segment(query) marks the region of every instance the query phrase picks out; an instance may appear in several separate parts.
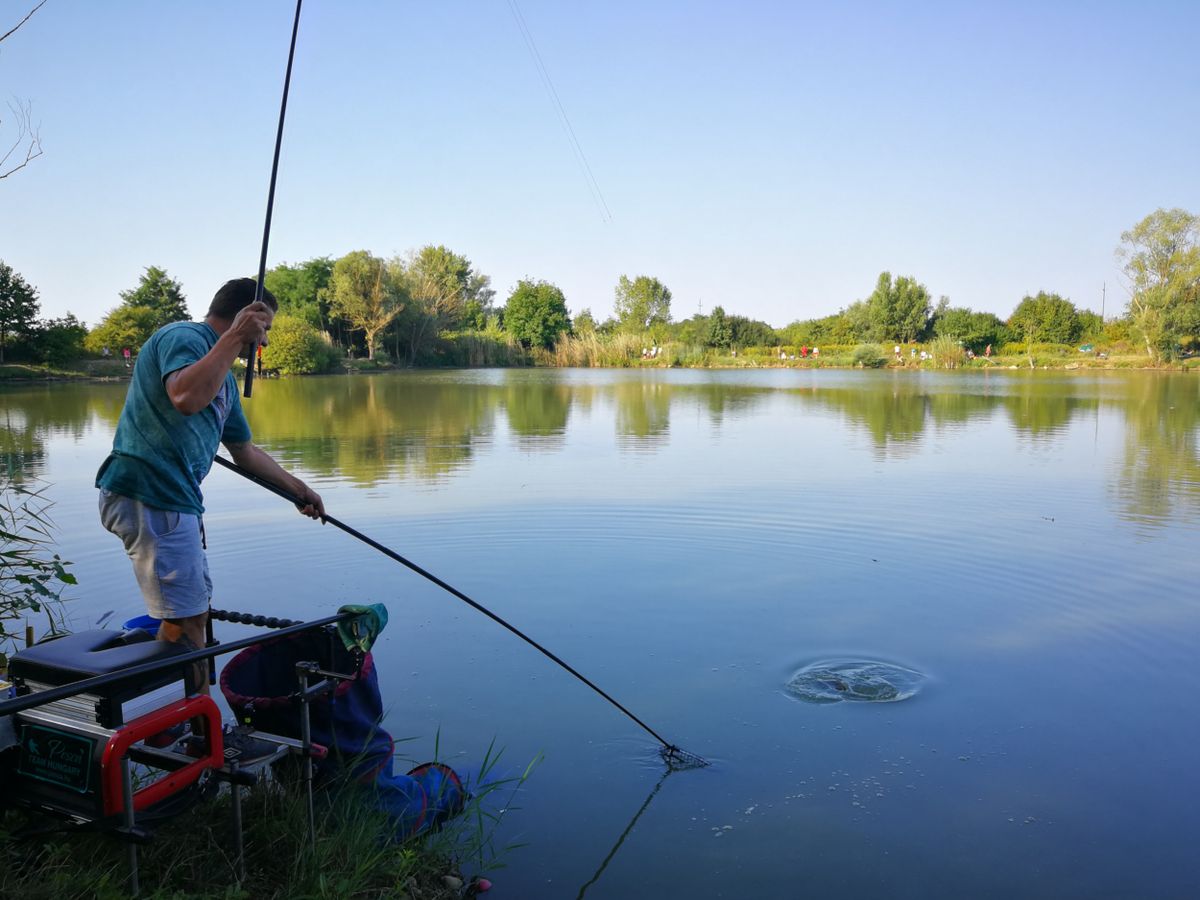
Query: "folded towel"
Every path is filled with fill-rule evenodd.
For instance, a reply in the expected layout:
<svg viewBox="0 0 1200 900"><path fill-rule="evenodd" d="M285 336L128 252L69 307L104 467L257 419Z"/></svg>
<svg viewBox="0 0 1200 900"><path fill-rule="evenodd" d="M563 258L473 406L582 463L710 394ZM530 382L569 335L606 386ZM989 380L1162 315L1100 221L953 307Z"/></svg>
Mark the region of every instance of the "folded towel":
<svg viewBox="0 0 1200 900"><path fill-rule="evenodd" d="M386 607L381 604L364 605L358 604L346 604L339 609L339 613L353 613L354 617L343 620L337 624L337 631L346 649L350 651L357 650L364 653L370 650L378 636L386 626L388 619Z"/></svg>

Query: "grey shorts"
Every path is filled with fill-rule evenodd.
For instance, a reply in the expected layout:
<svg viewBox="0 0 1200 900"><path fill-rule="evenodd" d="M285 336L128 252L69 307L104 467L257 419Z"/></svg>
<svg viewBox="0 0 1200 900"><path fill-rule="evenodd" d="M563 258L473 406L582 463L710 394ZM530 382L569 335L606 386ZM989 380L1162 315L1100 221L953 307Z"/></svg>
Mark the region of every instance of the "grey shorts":
<svg viewBox="0 0 1200 900"><path fill-rule="evenodd" d="M160 619L181 619L207 612L212 597L212 585L202 541L200 518L194 514L160 510L133 499L101 489L99 503L100 519L105 528L120 538L133 564L134 572L150 615Z"/></svg>

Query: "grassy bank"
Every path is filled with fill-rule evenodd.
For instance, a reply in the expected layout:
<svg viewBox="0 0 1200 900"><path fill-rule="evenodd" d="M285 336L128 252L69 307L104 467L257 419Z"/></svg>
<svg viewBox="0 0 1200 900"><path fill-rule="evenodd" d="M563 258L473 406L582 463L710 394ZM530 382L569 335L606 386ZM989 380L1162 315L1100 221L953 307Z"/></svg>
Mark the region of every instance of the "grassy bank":
<svg viewBox="0 0 1200 900"><path fill-rule="evenodd" d="M231 806L228 790L156 825L154 840L139 849L141 897L181 900L220 898L406 898L410 900L449 900L463 896L471 874L488 872L503 866L490 834L498 818L484 809L487 796L497 790L515 790L524 777L478 789L465 812L435 834L396 843L387 817L374 809L364 788L346 787L318 792L316 843L309 841L304 791L281 788L277 783L264 782L243 796L246 879L237 882ZM129 897L129 871L126 847L110 836L83 832L44 832L54 821L21 811L8 811L0 820L0 844L4 857L0 869L0 896L42 900Z"/></svg>
<svg viewBox="0 0 1200 900"><path fill-rule="evenodd" d="M669 343L662 346L652 356L646 341L634 338L600 341L588 336L568 338L551 351L534 350L530 362L537 367L646 368L859 368L858 345L821 347L819 356L803 356L798 347L751 348L735 352ZM880 367L909 370L1000 369L1134 369L1168 371L1186 371L1200 368L1200 357L1185 358L1154 365L1144 353L1121 351L1080 353L1076 348L1062 345L1035 345L1032 350L1007 347L988 358L941 352L931 345L906 345L898 359L890 350L879 348ZM18 364L0 365L0 382L62 381L67 380L123 380L130 374L121 361L82 360L67 369ZM380 361L352 360L342 365L345 373L364 373L404 370L403 367ZM527 364L512 358L501 360L487 358L467 367L513 367Z"/></svg>

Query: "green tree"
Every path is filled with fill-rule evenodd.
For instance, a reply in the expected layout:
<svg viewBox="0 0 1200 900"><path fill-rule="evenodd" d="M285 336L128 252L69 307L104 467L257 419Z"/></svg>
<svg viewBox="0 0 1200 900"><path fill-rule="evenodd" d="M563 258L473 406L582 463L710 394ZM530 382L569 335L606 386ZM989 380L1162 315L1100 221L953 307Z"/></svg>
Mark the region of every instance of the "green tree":
<svg viewBox="0 0 1200 900"><path fill-rule="evenodd" d="M157 314L149 307L121 305L110 311L96 328L90 331L84 343L87 350L92 353L100 354L105 346L114 354L125 347L135 350L143 345L156 328Z"/></svg>
<svg viewBox="0 0 1200 900"><path fill-rule="evenodd" d="M882 272L878 278L876 288L867 300L867 313L876 338L912 342L924 332L931 312L930 295L926 287L910 277L900 276L893 281L890 272Z"/></svg>
<svg viewBox="0 0 1200 900"><path fill-rule="evenodd" d="M585 334L594 333L597 329L597 324L591 311L590 308L584 308L573 318L572 323L574 332L578 334Z"/></svg>
<svg viewBox="0 0 1200 900"><path fill-rule="evenodd" d="M305 319L288 313L280 312L273 321L268 344L263 349L263 366L284 375L320 373L331 370L340 356L320 331Z"/></svg>
<svg viewBox="0 0 1200 900"><path fill-rule="evenodd" d="M1160 208L1123 234L1116 254L1123 262L1130 289L1129 316L1144 342L1148 354L1154 362L1173 356L1182 336L1200 334L1200 218L1178 208L1166 210Z"/></svg>
<svg viewBox="0 0 1200 900"><path fill-rule="evenodd" d="M328 329L329 305L330 298L328 288L332 277L334 262L329 256L321 256L293 265L281 264L268 271L264 281L265 286L276 298L279 304L279 312L300 318L319 329Z"/></svg>
<svg viewBox="0 0 1200 900"><path fill-rule="evenodd" d="M190 317L180 283L169 277L165 270L150 265L143 273L136 288L119 293L125 307L144 307L153 311L154 329L176 321L187 321Z"/></svg>
<svg viewBox="0 0 1200 900"><path fill-rule="evenodd" d="M731 343L736 347L765 347L778 346L780 338L773 328L767 323L742 316L733 315L726 318L730 333Z"/></svg>
<svg viewBox="0 0 1200 900"><path fill-rule="evenodd" d="M978 353L983 351L989 344L997 347L1008 340L1008 331L1003 321L993 314L986 312L977 312L964 307L951 307L942 310L935 319L933 327L934 334L938 337L950 337L962 342L963 346Z"/></svg>
<svg viewBox="0 0 1200 900"><path fill-rule="evenodd" d="M427 245L405 259L394 260L391 265L396 278L402 283L411 301L399 326L397 337L407 343L409 361L414 362L427 353L442 330L459 327L466 313L468 300L482 296L490 305L489 281L473 271L469 259L441 245Z"/></svg>
<svg viewBox="0 0 1200 900"><path fill-rule="evenodd" d="M403 310L405 303L403 292L384 261L365 251L353 251L334 263L331 278L331 311L347 320L354 330L363 331L369 359L374 359L378 336Z"/></svg>
<svg viewBox="0 0 1200 900"><path fill-rule="evenodd" d="M1013 331L1024 336L1028 343L1074 343L1080 335L1080 323L1077 310L1072 302L1054 293L1039 292L1036 296L1026 296L1014 311L1007 325Z"/></svg>
<svg viewBox="0 0 1200 900"><path fill-rule="evenodd" d="M671 291L654 277L638 276L632 281L625 275L621 275L615 290L615 312L621 330L637 333L646 331L657 325L667 325L671 319L670 307Z"/></svg>
<svg viewBox="0 0 1200 900"><path fill-rule="evenodd" d="M85 325L69 312L64 317L40 322L33 338L33 349L35 357L40 361L53 366L61 366L79 358L83 353L87 329Z"/></svg>
<svg viewBox="0 0 1200 900"><path fill-rule="evenodd" d="M723 307L718 305L714 307L708 319L708 325L705 343L709 346L722 350L728 350L733 342L733 335Z"/></svg>
<svg viewBox="0 0 1200 900"><path fill-rule="evenodd" d="M486 330L488 318L494 314L493 303L495 292L492 288L490 276L473 271L469 274L464 291L464 308L462 325L478 330Z"/></svg>
<svg viewBox="0 0 1200 900"><path fill-rule="evenodd" d="M0 261L0 363L4 363L4 353L13 338L27 338L34 329L40 307L36 290L8 265Z"/></svg>
<svg viewBox="0 0 1200 900"><path fill-rule="evenodd" d="M526 347L552 348L560 335L570 331L571 325L564 295L558 287L548 282L520 280L508 299L504 315L506 329Z"/></svg>

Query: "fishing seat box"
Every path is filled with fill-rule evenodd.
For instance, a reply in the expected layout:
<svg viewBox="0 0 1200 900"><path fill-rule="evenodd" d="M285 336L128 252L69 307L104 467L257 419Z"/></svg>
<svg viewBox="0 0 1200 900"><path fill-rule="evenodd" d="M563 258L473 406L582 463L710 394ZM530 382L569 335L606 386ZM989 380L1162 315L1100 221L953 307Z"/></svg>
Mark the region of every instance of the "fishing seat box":
<svg viewBox="0 0 1200 900"><path fill-rule="evenodd" d="M95 629L67 635L36 644L14 655L10 660L9 673L19 695L75 682L187 653L187 649L179 644L156 640L143 630L123 632ZM142 711L147 702L152 702L146 695L182 681L188 663L154 672L117 681L89 693L58 702L90 703L94 707L96 723L107 729L118 727Z"/></svg>
<svg viewBox="0 0 1200 900"><path fill-rule="evenodd" d="M3 753L5 801L36 807L81 821L93 821L114 815L125 807L121 798L120 773L124 758L145 737L200 715L209 718L219 732L219 714L208 696L187 696L185 689L186 663L118 680L85 694L74 695L14 714L11 723L18 744ZM95 629L51 639L22 650L9 660L9 675L18 697L188 653L178 644L156 640L145 632ZM175 791L199 776L190 764L176 761L167 766L180 776L164 779L161 785L136 791L135 809ZM202 765L220 765L219 733Z"/></svg>

